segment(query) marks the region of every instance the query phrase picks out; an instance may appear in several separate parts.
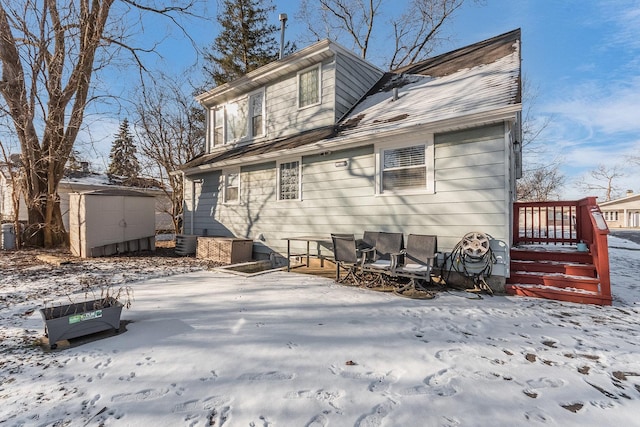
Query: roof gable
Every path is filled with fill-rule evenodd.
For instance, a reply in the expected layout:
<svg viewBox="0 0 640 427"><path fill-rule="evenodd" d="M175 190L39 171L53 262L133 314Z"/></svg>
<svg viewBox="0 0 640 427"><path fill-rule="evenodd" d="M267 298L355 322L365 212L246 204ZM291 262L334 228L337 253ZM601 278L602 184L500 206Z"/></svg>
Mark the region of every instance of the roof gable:
<svg viewBox="0 0 640 427"><path fill-rule="evenodd" d="M382 72L373 65L332 40L324 39L283 58L260 67L235 80L216 87L195 97L203 105L225 102L241 95L257 89L280 78L305 69L321 62L326 59L334 57L337 53L347 56L356 61L362 66Z"/></svg>

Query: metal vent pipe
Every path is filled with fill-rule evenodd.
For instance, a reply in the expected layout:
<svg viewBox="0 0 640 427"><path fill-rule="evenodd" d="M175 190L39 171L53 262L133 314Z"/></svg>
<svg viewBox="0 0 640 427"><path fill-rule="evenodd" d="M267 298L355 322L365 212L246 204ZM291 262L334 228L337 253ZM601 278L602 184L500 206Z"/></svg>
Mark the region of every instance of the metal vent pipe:
<svg viewBox="0 0 640 427"><path fill-rule="evenodd" d="M279 14L279 19L281 23L281 35L280 46L279 59L282 59L284 55L285 33L285 28L287 19L287 15L286 13L283 13Z"/></svg>

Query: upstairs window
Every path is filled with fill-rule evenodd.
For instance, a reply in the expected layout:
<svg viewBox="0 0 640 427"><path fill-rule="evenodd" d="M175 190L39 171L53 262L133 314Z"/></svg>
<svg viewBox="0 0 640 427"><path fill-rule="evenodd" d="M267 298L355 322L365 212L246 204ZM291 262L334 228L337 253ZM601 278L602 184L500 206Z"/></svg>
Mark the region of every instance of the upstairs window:
<svg viewBox="0 0 640 427"><path fill-rule="evenodd" d="M302 72L298 73L298 104L299 108L303 108L312 105L320 103L320 65Z"/></svg>
<svg viewBox="0 0 640 427"><path fill-rule="evenodd" d="M221 106L215 107L212 111L212 117L210 121L210 137L213 141L213 146L218 146L224 144L234 143L253 138L264 136L265 132L265 116L264 91L260 90L242 98L233 101Z"/></svg>
<svg viewBox="0 0 640 427"><path fill-rule="evenodd" d="M264 96L263 92L259 92L250 96L249 100L250 104L250 108L249 112L251 124L251 136L256 137L264 135L263 108L263 100Z"/></svg>
<svg viewBox="0 0 640 427"><path fill-rule="evenodd" d="M225 142L227 143L239 140L247 136L247 108L248 106L247 99L244 99L225 105Z"/></svg>
<svg viewBox="0 0 640 427"><path fill-rule="evenodd" d="M301 179L300 178L300 160L295 160L297 161L283 162L278 163L277 188L278 186L278 200L300 200Z"/></svg>
<svg viewBox="0 0 640 427"><path fill-rule="evenodd" d="M224 144L224 131L223 133L224 125L224 108L221 107L214 110L213 127L213 146L218 146Z"/></svg>

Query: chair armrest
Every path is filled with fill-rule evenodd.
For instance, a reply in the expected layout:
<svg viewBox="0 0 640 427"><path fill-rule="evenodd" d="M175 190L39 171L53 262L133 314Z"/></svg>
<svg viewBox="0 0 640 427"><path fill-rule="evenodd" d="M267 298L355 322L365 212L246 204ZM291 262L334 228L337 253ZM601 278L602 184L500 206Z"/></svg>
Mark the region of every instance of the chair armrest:
<svg viewBox="0 0 640 427"><path fill-rule="evenodd" d="M398 267L400 256L404 255L406 254L406 250L404 249L399 252L390 254L391 258L390 271L394 274L397 267Z"/></svg>
<svg viewBox="0 0 640 427"><path fill-rule="evenodd" d="M358 249L362 256L361 265L364 266L364 265L369 258L375 258L375 254L376 250L374 246L373 248L368 248Z"/></svg>

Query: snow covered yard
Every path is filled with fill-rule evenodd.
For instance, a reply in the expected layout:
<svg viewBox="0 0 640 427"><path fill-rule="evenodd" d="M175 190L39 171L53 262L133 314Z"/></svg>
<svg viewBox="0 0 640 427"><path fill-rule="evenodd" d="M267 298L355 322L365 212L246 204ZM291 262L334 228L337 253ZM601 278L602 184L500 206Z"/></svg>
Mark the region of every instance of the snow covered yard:
<svg viewBox="0 0 640 427"><path fill-rule="evenodd" d="M329 279L279 272L247 278L209 270L194 259L160 257L101 259L56 266L6 253L0 254L0 356L0 424L11 426L155 425L276 426L387 426L640 425L640 288L640 245L610 236L613 307L588 306L524 298L497 296L474 301L461 292L439 293L434 300L414 300L338 285ZM88 286L126 283L134 288L135 302L121 317L128 322L125 333L65 349L48 351L34 344L43 334L43 324L37 309L46 301L65 301L71 292L81 299Z"/></svg>

